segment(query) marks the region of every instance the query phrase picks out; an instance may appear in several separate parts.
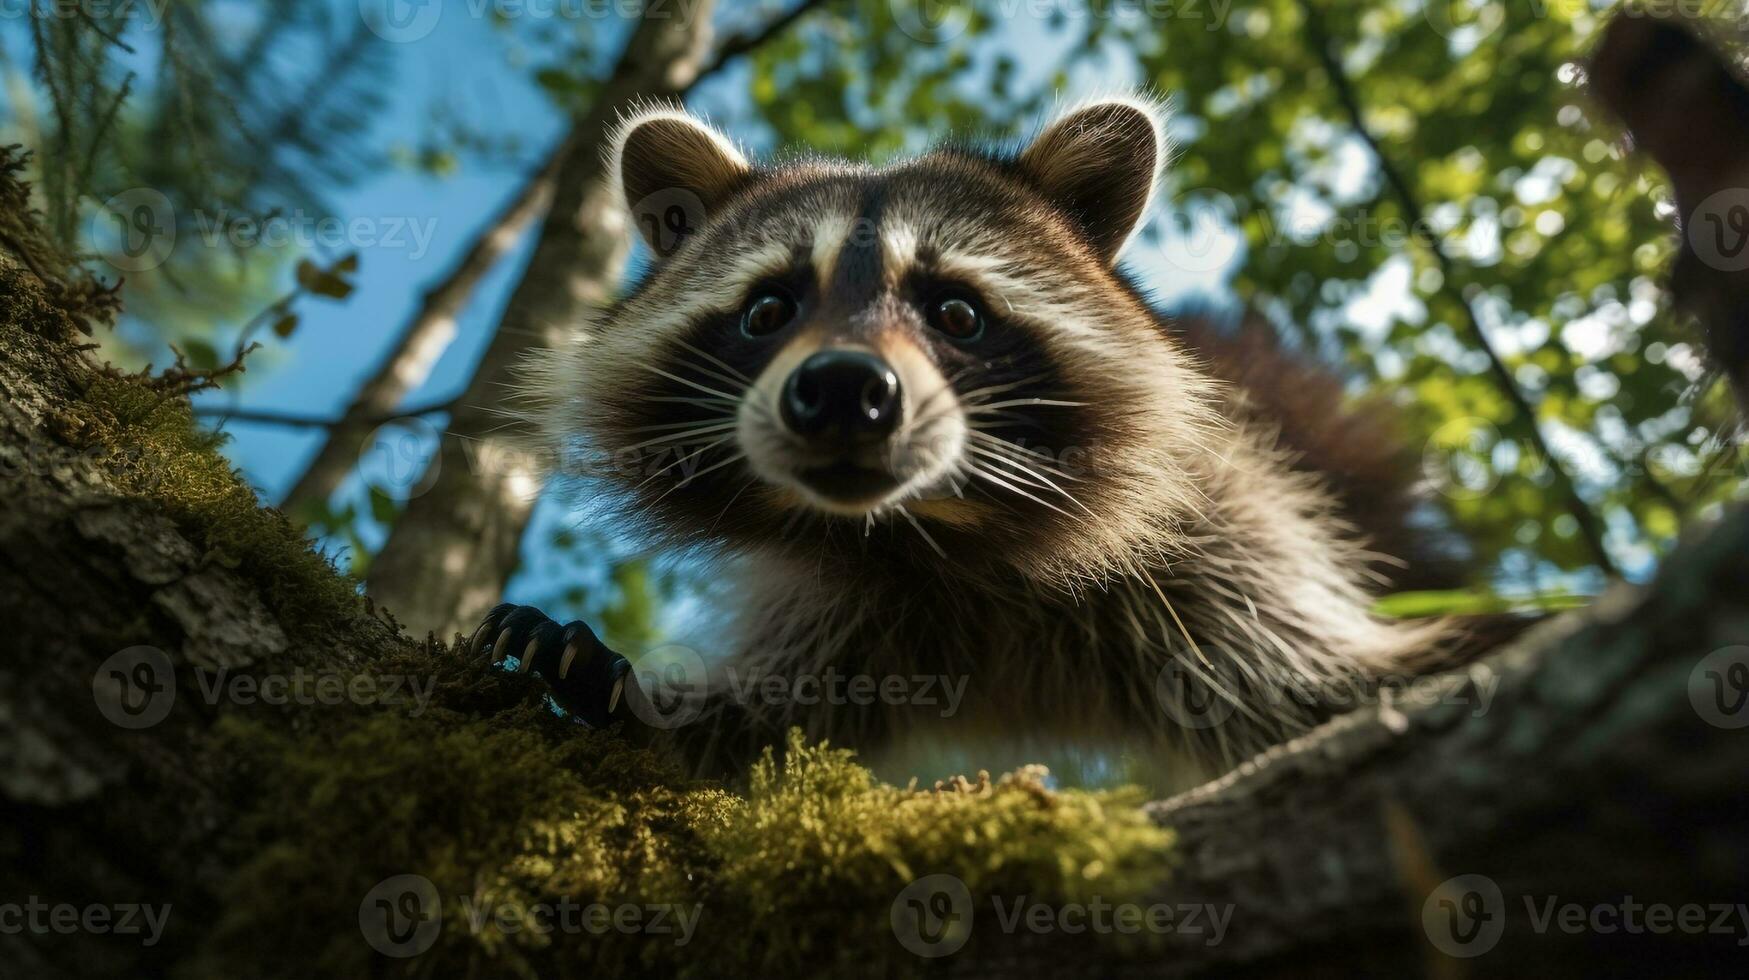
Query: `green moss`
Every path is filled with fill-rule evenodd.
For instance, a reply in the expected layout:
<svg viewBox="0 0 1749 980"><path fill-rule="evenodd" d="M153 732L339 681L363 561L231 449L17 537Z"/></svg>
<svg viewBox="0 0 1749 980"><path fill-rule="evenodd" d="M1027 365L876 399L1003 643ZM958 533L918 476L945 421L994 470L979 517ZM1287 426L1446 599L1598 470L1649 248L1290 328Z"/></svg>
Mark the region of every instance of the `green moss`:
<svg viewBox="0 0 1749 980"><path fill-rule="evenodd" d="M159 390L142 378L96 372L61 424L62 436L81 448L101 448L122 491L151 498L209 558L238 569L253 583L287 632L335 627L361 610L356 584L339 573L328 558L314 551L300 529L275 510L263 509L254 492L219 451L224 437L198 427L186 398Z"/></svg>
<svg viewBox="0 0 1749 980"><path fill-rule="evenodd" d="M681 777L662 755L568 723L547 710L535 681L479 669L440 649L382 663L379 672L417 671L437 688L434 702L416 714L411 706L336 709L295 733L279 722L227 720L214 757L226 760L248 815L233 838L244 842L220 917L191 976L228 976L280 962L296 974L441 976L790 975L831 969L856 974L919 971L927 964L897 943L888 917L901 888L919 876L942 873L958 876L986 911L990 895L1048 901L1137 899L1166 874L1171 836L1145 818L1135 793L1052 792L1034 771L927 792L881 784L843 750L791 741L753 768L745 795ZM358 922L360 902L376 883L403 873L430 879L442 903L440 932L432 948L404 961L384 958L365 944ZM691 937L581 928L540 933L522 925L563 900L580 907L671 905L699 911Z"/></svg>

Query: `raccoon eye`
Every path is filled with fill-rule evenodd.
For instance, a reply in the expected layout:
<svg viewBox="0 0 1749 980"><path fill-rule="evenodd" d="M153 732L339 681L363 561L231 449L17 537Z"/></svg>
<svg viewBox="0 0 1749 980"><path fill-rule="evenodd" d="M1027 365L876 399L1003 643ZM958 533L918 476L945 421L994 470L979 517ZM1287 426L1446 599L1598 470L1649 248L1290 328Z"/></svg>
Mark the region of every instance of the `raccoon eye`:
<svg viewBox="0 0 1749 980"><path fill-rule="evenodd" d="M742 331L750 337L759 337L771 334L787 325L796 315L796 305L790 297L777 291L768 291L757 294L748 304L743 314Z"/></svg>
<svg viewBox="0 0 1749 980"><path fill-rule="evenodd" d="M974 340L983 332L983 317L975 304L964 297L953 296L933 302L927 312L928 321L932 327L957 341L964 342Z"/></svg>

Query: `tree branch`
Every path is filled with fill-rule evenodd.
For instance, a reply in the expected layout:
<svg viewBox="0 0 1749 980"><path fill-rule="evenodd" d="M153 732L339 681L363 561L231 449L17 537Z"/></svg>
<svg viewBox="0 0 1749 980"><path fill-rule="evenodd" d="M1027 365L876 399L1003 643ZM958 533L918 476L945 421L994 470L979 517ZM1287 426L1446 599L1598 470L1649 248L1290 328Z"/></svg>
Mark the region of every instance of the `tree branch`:
<svg viewBox="0 0 1749 980"><path fill-rule="evenodd" d="M404 325L370 377L363 382L340 418L323 424L331 430L329 436L280 503L282 508L294 514L310 503L324 503L336 491L357 462L356 446L359 438L384 419L396 416L395 405L424 382L455 334L458 318L479 284L503 256L514 247L530 224L548 209L561 164L571 150L575 133L560 139L544 163L530 175L510 201L492 218L445 277L425 291L418 308Z"/></svg>
<svg viewBox="0 0 1749 980"><path fill-rule="evenodd" d="M348 416L330 418L268 409L223 408L215 407L195 407L195 417L218 419L221 425L231 421L291 427L335 429L356 421ZM396 419L422 416L451 410L458 399L454 397L426 405L400 409L364 419L374 427Z"/></svg>
<svg viewBox="0 0 1749 980"><path fill-rule="evenodd" d="M1513 417L1524 436L1547 463L1564 506L1575 519L1599 567L1610 576L1618 570L1605 545L1603 522L1580 495L1564 463L1552 450L1538 425L1535 409L1488 338L1475 305L1454 286L1459 280L1457 264L1433 235L1419 236L1438 266L1452 298L1463 311L1472 342L1483 352L1496 387L1513 408ZM1305 22L1307 40L1323 68L1352 127L1369 148L1412 229L1429 228L1417 194L1365 122L1364 107L1312 0L1297 0Z"/></svg>

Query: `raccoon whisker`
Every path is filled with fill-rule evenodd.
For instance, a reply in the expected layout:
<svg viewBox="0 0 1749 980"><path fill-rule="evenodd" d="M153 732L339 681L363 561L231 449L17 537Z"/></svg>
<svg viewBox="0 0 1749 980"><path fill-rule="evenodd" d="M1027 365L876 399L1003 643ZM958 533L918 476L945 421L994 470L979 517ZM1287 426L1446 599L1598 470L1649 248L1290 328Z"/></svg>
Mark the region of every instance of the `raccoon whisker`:
<svg viewBox="0 0 1749 980"><path fill-rule="evenodd" d="M1002 453L999 448L985 442L974 442L967 447L979 450L984 455L1003 460L1018 469L1026 472L1050 484L1052 488L1067 496L1071 496L1070 492L1045 478L1052 477L1073 482L1080 482L1080 478L1045 465L1036 463L1012 454Z"/></svg>
<svg viewBox="0 0 1749 980"><path fill-rule="evenodd" d="M752 380L743 373L707 352L683 340L673 340L676 345L702 357L726 371L746 384L751 384Z"/></svg>
<svg viewBox="0 0 1749 980"><path fill-rule="evenodd" d="M967 415L978 414L995 409L1025 406L1083 407L1089 403L1082 402L1048 399L1040 398L1027 398L994 403L974 405L967 410Z"/></svg>
<svg viewBox="0 0 1749 980"><path fill-rule="evenodd" d="M707 535L714 533L715 527L719 525L722 519L738 499L743 494L758 481L758 477L754 475L749 477L729 500L714 520L707 531Z"/></svg>
<svg viewBox="0 0 1749 980"><path fill-rule="evenodd" d="M658 436L633 445L623 447L620 451L627 452L669 442L684 441L695 437L715 434L735 427L737 422L729 420L674 433Z"/></svg>
<svg viewBox="0 0 1749 980"><path fill-rule="evenodd" d="M687 386L706 394L732 401L739 400L737 395L722 391L685 378L649 364L643 364L642 367L654 373Z"/></svg>
<svg viewBox="0 0 1749 980"><path fill-rule="evenodd" d="M978 398L1002 393L1046 378L1046 373L1040 373L1019 380L973 390L962 395L962 400L973 402Z"/></svg>
<svg viewBox="0 0 1749 980"><path fill-rule="evenodd" d="M1063 471L1051 465L1048 456L996 437L981 429L972 429L970 433L971 438L980 444L1013 457L1034 466L1047 473L1070 481L1081 482L1083 478Z"/></svg>
<svg viewBox="0 0 1749 980"><path fill-rule="evenodd" d="M791 515L785 522L779 532L785 538L810 516L811 512L805 507L793 509Z"/></svg>
<svg viewBox="0 0 1749 980"><path fill-rule="evenodd" d="M941 386L920 401L913 413L923 417L932 404L943 395L953 391L951 382L944 382Z"/></svg>
<svg viewBox="0 0 1749 980"><path fill-rule="evenodd" d="M694 361L676 358L674 363L680 366L699 373L713 379L723 382L732 388L743 390L752 383L746 379L733 377Z"/></svg>
<svg viewBox="0 0 1749 980"><path fill-rule="evenodd" d="M698 478L704 475L745 458L745 454L741 452L736 453L705 468L687 476L675 484L656 498L657 503L669 494L688 485Z"/></svg>
<svg viewBox="0 0 1749 980"><path fill-rule="evenodd" d="M1072 494L1042 475L1011 458L994 453L979 445L974 444L968 447L973 452L995 461L1005 463L1018 472L1014 474L1016 479L1025 479L1033 485L1054 491L1091 517L1096 515Z"/></svg>
<svg viewBox="0 0 1749 980"><path fill-rule="evenodd" d="M696 458L711 449L733 439L732 433L706 445L693 453L680 457L664 466L651 474L634 489L639 490L656 478L674 467Z"/></svg>
<svg viewBox="0 0 1749 980"><path fill-rule="evenodd" d="M1078 516L1067 511L1028 492L989 470L981 468L973 464L966 467L973 475L979 476L1062 515L1078 521L1082 519Z"/></svg>
<svg viewBox="0 0 1749 980"><path fill-rule="evenodd" d="M656 431L664 431L694 427L705 423L726 422L733 421L733 416L726 414L715 419L701 420L694 420L678 422L640 426L626 431L630 433L638 433Z"/></svg>
<svg viewBox="0 0 1749 980"><path fill-rule="evenodd" d="M927 416L921 417L911 423L910 429L914 433L922 433L931 425L952 415L953 411L951 405Z"/></svg>
<svg viewBox="0 0 1749 980"><path fill-rule="evenodd" d="M759 415L761 419L774 425L779 425L776 411L770 406L755 397L745 399L744 403L751 410Z"/></svg>
<svg viewBox="0 0 1749 980"><path fill-rule="evenodd" d="M946 560L947 554L935 540L930 536L921 523L903 505L895 504L894 508L916 529L919 534L940 557Z"/></svg>
<svg viewBox="0 0 1749 980"><path fill-rule="evenodd" d="M721 397L703 398L684 396L647 396L642 400L650 402L688 404L692 405L709 406L727 405L732 407L740 405L739 399Z"/></svg>

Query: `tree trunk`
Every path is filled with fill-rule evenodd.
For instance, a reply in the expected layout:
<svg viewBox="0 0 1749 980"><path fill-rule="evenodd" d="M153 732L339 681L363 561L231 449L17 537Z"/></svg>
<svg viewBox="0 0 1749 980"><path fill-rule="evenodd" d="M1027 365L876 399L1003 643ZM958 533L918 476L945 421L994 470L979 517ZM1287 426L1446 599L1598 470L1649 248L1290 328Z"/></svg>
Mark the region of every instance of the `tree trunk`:
<svg viewBox="0 0 1749 980"><path fill-rule="evenodd" d="M549 208L560 164L570 155L570 144L563 139L543 165L491 221L445 278L426 291L417 311L396 336L375 372L362 384L342 417L329 428L326 439L279 506L288 513L298 517L326 504L357 465L367 435L390 418L407 394L420 386L456 335L457 321L481 280L515 244L529 225Z"/></svg>
<svg viewBox="0 0 1749 980"><path fill-rule="evenodd" d="M412 497L370 570L371 593L417 631L451 632L471 628L495 602L516 565L522 536L545 477L536 459L517 448L519 423L502 412L515 365L528 349L556 345L565 331L575 329L588 310L610 303L617 293L629 245L623 207L605 180L602 146L617 117L635 100L669 98L684 90L698 73L708 51L712 4L705 0L685 16L641 17L594 109L574 126L557 178L553 202L531 259L467 388L454 411L423 493Z"/></svg>

